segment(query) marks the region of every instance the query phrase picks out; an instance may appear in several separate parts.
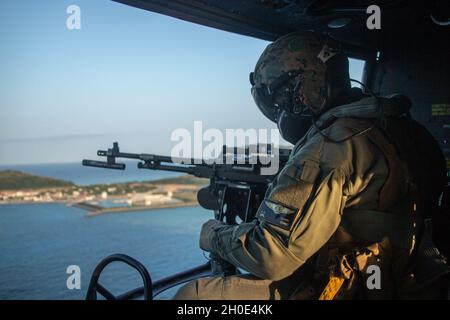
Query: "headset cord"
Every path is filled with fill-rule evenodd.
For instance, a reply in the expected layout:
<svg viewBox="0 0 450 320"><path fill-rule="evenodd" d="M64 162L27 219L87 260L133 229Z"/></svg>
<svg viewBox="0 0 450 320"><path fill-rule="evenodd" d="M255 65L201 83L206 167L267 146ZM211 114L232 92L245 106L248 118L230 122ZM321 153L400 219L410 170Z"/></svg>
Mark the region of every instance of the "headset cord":
<svg viewBox="0 0 450 320"><path fill-rule="evenodd" d="M380 108L378 107L379 110L377 118L372 124L372 125L367 128L353 134L345 138L340 140L336 140L331 138L328 136L322 131L317 124L315 117L312 118L312 123L314 127L325 140L329 142L336 143L341 143L346 141L357 136L362 135L371 130L377 125L377 122L382 123L383 116ZM360 84L366 90L370 93L369 94L376 98L378 102L379 97L369 88L363 83L361 81L353 79L349 80ZM379 102L377 105L379 106Z"/></svg>

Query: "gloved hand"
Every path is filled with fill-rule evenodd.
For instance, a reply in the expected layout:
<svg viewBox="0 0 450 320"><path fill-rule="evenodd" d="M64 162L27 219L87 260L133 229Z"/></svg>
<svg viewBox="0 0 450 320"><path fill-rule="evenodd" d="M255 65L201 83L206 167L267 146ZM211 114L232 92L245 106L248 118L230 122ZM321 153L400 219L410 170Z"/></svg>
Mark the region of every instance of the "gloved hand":
<svg viewBox="0 0 450 320"><path fill-rule="evenodd" d="M212 250L211 243L211 239L214 232L217 227L224 225L225 224L215 219L212 219L207 221L207 222L203 224L200 235L199 245L201 249L206 251L210 251Z"/></svg>

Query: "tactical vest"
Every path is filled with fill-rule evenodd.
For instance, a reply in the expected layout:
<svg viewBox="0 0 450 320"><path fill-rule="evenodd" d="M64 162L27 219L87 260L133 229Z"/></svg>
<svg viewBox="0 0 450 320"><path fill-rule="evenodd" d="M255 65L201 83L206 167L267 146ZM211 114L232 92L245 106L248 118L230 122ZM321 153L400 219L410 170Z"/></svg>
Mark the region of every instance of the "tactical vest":
<svg viewBox="0 0 450 320"><path fill-rule="evenodd" d="M336 299L385 299L415 297L420 297L421 293L430 288L449 273L449 269L432 242L424 220L433 216L436 210L438 191L444 184L443 175L445 171L442 154L437 144L428 132L418 124L407 118L387 118L381 126L368 119L338 118L337 124L351 129L356 132L362 132L383 154L389 170L388 176L380 191L377 210L348 210L344 213L343 222L327 245L316 256L319 273L324 271L322 266L326 264L328 275L319 292L319 299L327 300ZM413 226L414 242L409 250L395 248L388 236L382 237L382 233L394 235L397 229L408 225ZM371 283L376 287L370 288L369 278L377 269L383 273L377 289L377 283ZM376 240L371 243L361 241L357 233ZM312 277L320 279L317 274Z"/></svg>

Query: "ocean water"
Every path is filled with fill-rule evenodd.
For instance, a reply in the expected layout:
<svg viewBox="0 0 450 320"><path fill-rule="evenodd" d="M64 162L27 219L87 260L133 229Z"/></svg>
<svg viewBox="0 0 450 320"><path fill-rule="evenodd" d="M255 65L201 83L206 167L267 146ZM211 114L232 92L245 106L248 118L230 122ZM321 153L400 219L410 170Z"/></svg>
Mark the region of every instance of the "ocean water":
<svg viewBox="0 0 450 320"><path fill-rule="evenodd" d="M202 223L213 217L212 212L199 207L171 208L145 211L107 214L87 218L85 211L62 204L24 204L22 205L0 205L0 299L84 299L92 271L99 262L107 256L116 253L127 254L143 263L151 274L153 281L204 263L206 259L198 246L198 237ZM137 181L148 181L177 176L177 173L136 169L136 163L127 163L127 170L121 171L84 167L77 163L69 164L0 166L0 170L17 170L33 174L67 180L82 185ZM122 264L116 263L107 267L101 277L101 282L114 293L119 294L142 285L140 277L134 270ZM66 283L68 276L66 270L69 265L78 265L81 270L81 290L68 290ZM158 299L170 299L176 291L176 288L162 293Z"/></svg>
<svg viewBox="0 0 450 320"><path fill-rule="evenodd" d="M0 165L0 170L16 170L36 175L55 178L73 182L80 185L103 184L136 181L149 181L178 176L181 174L174 172L156 171L145 169L137 169L137 162L127 162L123 162L126 164L126 170L121 170L105 169L83 166L79 163L47 164L23 165Z"/></svg>
<svg viewBox="0 0 450 320"><path fill-rule="evenodd" d="M161 278L204 263L206 259L198 246L198 237L202 223L212 217L212 213L199 207L190 207L134 212L107 214L88 218L83 210L66 206L62 204L36 204L34 205L0 205L0 299L84 299L91 273L100 260L113 253L125 253L142 262L148 269L154 281ZM132 269L120 264L113 264L106 268L100 280L106 287L119 294L141 285L140 276ZM66 285L67 277L66 270L69 265L78 265L81 270L81 290L69 290ZM161 294L158 299L170 299L177 290L176 288Z"/></svg>

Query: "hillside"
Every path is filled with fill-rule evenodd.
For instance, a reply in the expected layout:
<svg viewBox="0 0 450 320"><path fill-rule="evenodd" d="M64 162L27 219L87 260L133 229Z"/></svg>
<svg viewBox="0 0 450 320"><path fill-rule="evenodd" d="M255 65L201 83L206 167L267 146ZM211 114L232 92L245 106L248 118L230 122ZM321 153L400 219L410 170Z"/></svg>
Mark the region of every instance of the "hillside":
<svg viewBox="0 0 450 320"><path fill-rule="evenodd" d="M186 174L178 177L166 178L149 182L149 183L161 185L168 184L178 184L193 185L197 185L201 186L210 184L209 183L209 179L201 178Z"/></svg>
<svg viewBox="0 0 450 320"><path fill-rule="evenodd" d="M36 176L18 171L7 170L5 171L0 171L0 190L10 190L33 189L53 188L64 187L69 187L75 185L71 182L65 181L52 178Z"/></svg>

